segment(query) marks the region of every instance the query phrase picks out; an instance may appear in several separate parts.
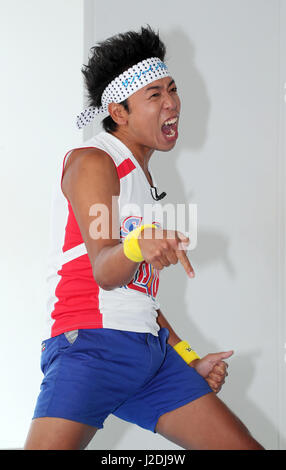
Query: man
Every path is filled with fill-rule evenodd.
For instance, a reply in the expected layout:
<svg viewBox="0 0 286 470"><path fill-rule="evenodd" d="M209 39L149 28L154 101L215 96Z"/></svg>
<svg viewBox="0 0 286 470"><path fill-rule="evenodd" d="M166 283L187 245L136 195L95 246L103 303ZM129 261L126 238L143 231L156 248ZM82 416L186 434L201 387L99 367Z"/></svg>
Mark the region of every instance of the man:
<svg viewBox="0 0 286 470"><path fill-rule="evenodd" d="M158 35L149 26L136 33L132 31L110 38L93 49L93 54L83 71L91 106L78 117L78 126L82 127L98 115L108 113L102 123L104 130L81 147L66 153L55 197L52 216L53 240L49 281L49 326L42 347L42 369L45 374L25 449L80 449L86 446L110 414L162 435L186 449L262 449L245 427L217 396L227 374L225 360L232 352L210 354L201 359L174 331L160 310L157 296L160 270L179 262L190 278L195 275L185 251L189 239L179 232L166 230L158 220L145 216L144 208L160 198L154 191L155 181L148 164L154 150L168 152L174 147L178 136L180 102L175 82L164 63L165 47Z"/></svg>

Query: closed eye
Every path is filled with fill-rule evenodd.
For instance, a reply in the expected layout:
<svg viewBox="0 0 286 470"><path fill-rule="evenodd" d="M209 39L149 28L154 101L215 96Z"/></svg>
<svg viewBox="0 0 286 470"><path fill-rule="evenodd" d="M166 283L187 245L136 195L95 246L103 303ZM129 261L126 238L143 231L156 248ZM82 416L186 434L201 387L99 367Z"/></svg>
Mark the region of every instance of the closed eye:
<svg viewBox="0 0 286 470"><path fill-rule="evenodd" d="M151 98L155 96L160 96L160 93L156 93L152 95L151 94ZM177 91L177 87L174 87L170 90L173 91L176 93Z"/></svg>

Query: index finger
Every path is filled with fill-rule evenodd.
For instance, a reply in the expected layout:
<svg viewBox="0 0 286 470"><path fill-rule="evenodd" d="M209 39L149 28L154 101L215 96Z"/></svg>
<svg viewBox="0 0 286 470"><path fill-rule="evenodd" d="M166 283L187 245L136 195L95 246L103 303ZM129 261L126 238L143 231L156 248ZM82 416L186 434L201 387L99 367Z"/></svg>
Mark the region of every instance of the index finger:
<svg viewBox="0 0 286 470"><path fill-rule="evenodd" d="M181 264L190 278L193 278L195 275L194 270L184 250L178 249L180 250L176 250L176 255Z"/></svg>

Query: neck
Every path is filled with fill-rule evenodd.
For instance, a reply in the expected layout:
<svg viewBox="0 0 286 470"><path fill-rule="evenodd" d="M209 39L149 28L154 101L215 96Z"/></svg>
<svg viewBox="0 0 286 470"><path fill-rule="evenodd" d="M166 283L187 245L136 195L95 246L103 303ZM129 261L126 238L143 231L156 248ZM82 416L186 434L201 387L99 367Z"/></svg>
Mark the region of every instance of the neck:
<svg viewBox="0 0 286 470"><path fill-rule="evenodd" d="M116 131L110 133L123 142L128 148L132 153L134 157L137 161L143 170L147 177L149 176L148 167L150 158L155 150L150 148L136 142L132 139L130 135L129 135L123 130L119 129Z"/></svg>

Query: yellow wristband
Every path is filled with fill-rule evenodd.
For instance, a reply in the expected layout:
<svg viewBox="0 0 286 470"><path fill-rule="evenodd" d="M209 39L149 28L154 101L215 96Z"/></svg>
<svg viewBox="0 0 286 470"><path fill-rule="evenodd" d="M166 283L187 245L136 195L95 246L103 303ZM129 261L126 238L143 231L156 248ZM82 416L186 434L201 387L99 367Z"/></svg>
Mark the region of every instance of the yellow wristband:
<svg viewBox="0 0 286 470"><path fill-rule="evenodd" d="M126 257L135 262L140 262L144 260L138 241L138 238L142 230L146 228L155 228L157 227L153 224L146 224L140 226L133 230L128 234L124 240L123 245L123 250Z"/></svg>
<svg viewBox="0 0 286 470"><path fill-rule="evenodd" d="M188 343L187 341L181 341L174 346L174 348L179 355L184 359L187 364L188 364L194 360L195 359L200 359L199 355L194 351Z"/></svg>

